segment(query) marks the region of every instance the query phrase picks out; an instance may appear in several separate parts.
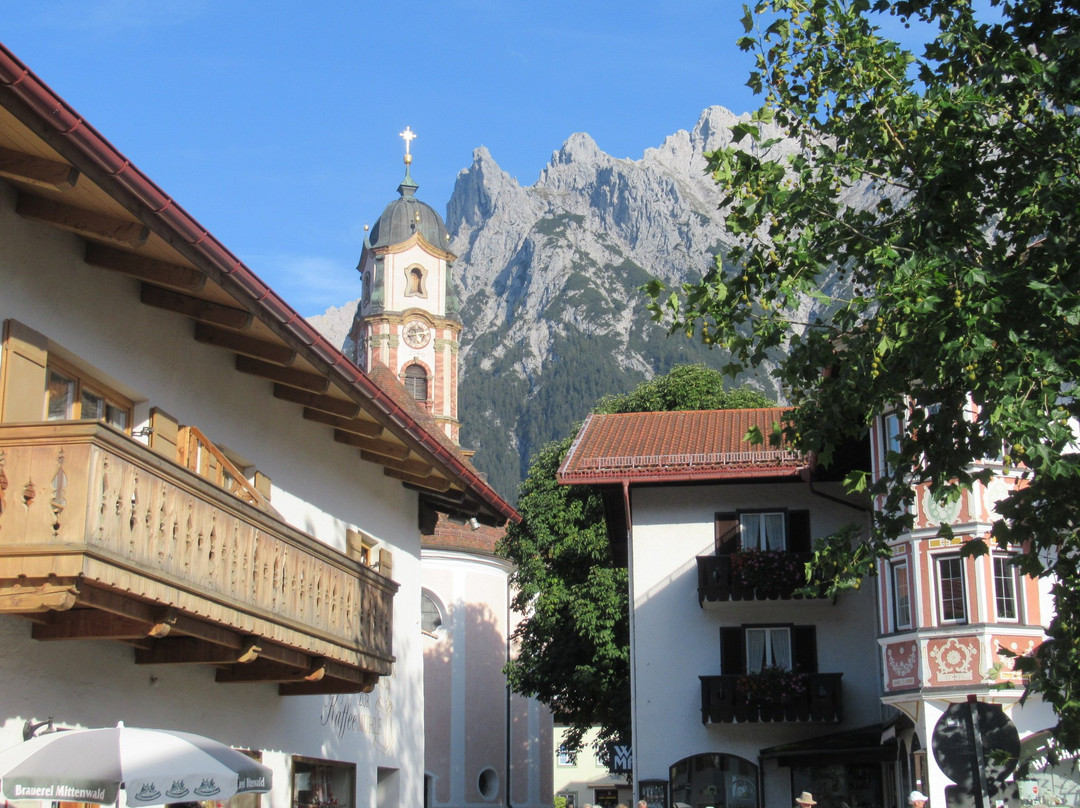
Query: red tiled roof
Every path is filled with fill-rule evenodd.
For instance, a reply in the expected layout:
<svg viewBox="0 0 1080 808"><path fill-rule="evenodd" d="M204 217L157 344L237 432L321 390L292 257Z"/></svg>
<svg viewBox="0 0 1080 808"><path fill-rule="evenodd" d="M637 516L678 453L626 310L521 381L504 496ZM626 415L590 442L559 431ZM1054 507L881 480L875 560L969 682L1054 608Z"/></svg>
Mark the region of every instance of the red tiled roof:
<svg viewBox="0 0 1080 808"><path fill-rule="evenodd" d="M786 408L751 409L610 414L592 414L584 423L557 474L558 482L565 484L608 484L612 483L798 476L809 464L808 458L783 444L775 448L767 442L776 425L786 422ZM766 438L765 444L752 444L745 439L748 430L756 426Z"/></svg>

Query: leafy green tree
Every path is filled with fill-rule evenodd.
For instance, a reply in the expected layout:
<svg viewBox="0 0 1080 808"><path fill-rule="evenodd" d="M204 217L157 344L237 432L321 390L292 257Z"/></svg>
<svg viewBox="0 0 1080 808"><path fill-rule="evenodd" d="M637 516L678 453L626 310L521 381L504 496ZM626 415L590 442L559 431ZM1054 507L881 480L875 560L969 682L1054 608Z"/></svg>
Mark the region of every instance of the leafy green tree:
<svg viewBox="0 0 1080 808"><path fill-rule="evenodd" d="M714 178L727 192L728 224L741 243L699 283L669 294L653 284L654 314L731 352L737 368L783 352L777 376L796 411L792 431L801 446L826 460L843 439L863 434L874 415L905 401L912 413L887 477L874 490L888 498L870 543L830 558L837 589L851 584L889 552L884 542L911 527L912 482L928 481L942 503L991 475L983 460L1004 457L1027 482L1000 504L992 538L1017 550L1013 560L1026 574L1053 574L1056 615L1036 656L1017 661L1058 714L1057 742L1067 749L1080 749L1080 466L1073 427L1080 415L1080 279L1077 236L1080 229L1080 14L1076 0L984 0L977 7L969 0L762 0L746 10L741 48L757 58L748 85L764 96L764 107L733 128L734 145L708 155ZM924 32L926 45L916 54L882 34L884 23ZM795 140L795 151L777 149L780 134ZM969 542L964 552L987 552L985 542ZM806 301L814 299L819 316L807 317Z"/></svg>
<svg viewBox="0 0 1080 808"><path fill-rule="evenodd" d="M528 475L521 485L518 506L523 521L509 526L498 551L516 565L514 608L527 616L513 635L520 651L506 669L512 690L547 703L559 720L568 724L567 744L577 749L589 727L600 727L600 742L630 739L628 570L616 564L609 544L601 495L586 486L559 486L555 475L577 433L543 447L532 460ZM674 367L670 373L646 382L627 395L604 398L593 412L632 412L775 406L761 394L744 388L724 391L722 373L699 365Z"/></svg>

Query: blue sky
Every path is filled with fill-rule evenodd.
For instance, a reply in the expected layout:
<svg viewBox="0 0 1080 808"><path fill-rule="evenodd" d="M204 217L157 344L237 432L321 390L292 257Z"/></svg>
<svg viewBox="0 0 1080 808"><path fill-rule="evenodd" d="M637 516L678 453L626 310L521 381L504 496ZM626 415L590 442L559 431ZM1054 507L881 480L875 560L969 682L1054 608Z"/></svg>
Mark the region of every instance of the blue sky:
<svg viewBox="0 0 1080 808"><path fill-rule="evenodd" d="M516 0L420 0L371 3L360 0L52 0L4 4L0 41L305 316L358 297L357 265L365 223L372 223L392 197L403 174L401 130L415 130L413 175L421 198L443 213L458 172L470 165L474 148L485 145L503 169L528 186L571 133L585 131L613 156L636 158L674 131L692 128L703 108L716 103L740 112L757 106L745 86L750 60L734 46L742 4L734 0L523 2Z"/></svg>

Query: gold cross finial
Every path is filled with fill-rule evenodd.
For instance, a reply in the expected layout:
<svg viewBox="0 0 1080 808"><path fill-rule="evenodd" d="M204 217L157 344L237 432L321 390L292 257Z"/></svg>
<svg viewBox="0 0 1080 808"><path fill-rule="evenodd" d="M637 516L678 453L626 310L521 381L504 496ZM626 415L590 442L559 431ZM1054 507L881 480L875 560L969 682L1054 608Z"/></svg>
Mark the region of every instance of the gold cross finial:
<svg viewBox="0 0 1080 808"><path fill-rule="evenodd" d="M410 145L412 140L414 140L417 136L408 125L405 130L398 135L405 141L405 160L406 164L411 163Z"/></svg>

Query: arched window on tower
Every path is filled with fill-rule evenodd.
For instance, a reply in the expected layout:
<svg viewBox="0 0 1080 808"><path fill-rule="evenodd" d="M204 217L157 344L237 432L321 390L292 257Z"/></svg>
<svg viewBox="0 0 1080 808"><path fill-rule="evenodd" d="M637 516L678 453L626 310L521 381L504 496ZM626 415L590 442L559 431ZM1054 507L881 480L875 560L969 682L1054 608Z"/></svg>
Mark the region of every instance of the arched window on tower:
<svg viewBox="0 0 1080 808"><path fill-rule="evenodd" d="M425 369L420 365L416 364L412 364L405 369L404 378L404 385L412 397L419 402L427 402L428 398L428 378Z"/></svg>
<svg viewBox="0 0 1080 808"><path fill-rule="evenodd" d="M407 297L427 297L426 290L426 271L421 265L413 265L406 270L406 282L407 280L405 295Z"/></svg>

